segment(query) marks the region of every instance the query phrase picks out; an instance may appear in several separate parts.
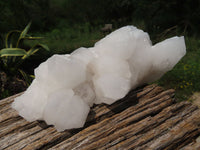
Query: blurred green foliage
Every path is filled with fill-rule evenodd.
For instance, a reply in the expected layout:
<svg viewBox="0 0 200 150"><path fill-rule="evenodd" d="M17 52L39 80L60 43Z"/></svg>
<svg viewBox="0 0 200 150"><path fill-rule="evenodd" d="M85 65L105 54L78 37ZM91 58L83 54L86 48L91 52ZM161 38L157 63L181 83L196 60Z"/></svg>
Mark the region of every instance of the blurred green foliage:
<svg viewBox="0 0 200 150"><path fill-rule="evenodd" d="M7 1L0 1L0 33L5 33L13 29L18 29L23 28L31 19L33 22L32 31L49 31L54 29L58 27L64 27L67 25L73 26L76 24L85 23L89 23L93 27L98 26L101 24L109 23L113 23L114 27L118 27L126 24L132 22L143 21L145 24L145 31L152 33L160 33L160 32L175 26L179 27L181 32L196 33L200 32L199 24L200 16L200 0L139 0L104 0L106 1L98 0L36 0L32 1L26 0L9 0Z"/></svg>

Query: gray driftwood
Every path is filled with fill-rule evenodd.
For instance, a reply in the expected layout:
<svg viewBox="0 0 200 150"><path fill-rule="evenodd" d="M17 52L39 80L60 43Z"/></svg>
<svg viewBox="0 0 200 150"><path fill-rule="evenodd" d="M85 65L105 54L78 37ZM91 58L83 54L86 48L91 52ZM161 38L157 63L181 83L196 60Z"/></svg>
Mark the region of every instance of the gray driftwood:
<svg viewBox="0 0 200 150"><path fill-rule="evenodd" d="M86 123L84 127L80 129L67 130L63 132L57 132L53 126L47 126L43 121L28 122L18 115L18 113L14 110L10 106L14 98L21 94L19 94L0 101L0 149L13 150L17 150L21 149L25 150L40 149L50 149L54 150L67 149L82 149L86 150L97 149L103 150L108 149L120 149L124 150L129 149L143 150L147 149L150 150L169 149L173 150L178 149L187 150L200 148L200 143L197 139L200 135L200 109L188 102L184 102L176 103L173 97L174 95L174 90L164 90L160 87L155 85L150 85L130 92L126 97L111 105L107 105L103 104L94 106L91 110Z"/></svg>

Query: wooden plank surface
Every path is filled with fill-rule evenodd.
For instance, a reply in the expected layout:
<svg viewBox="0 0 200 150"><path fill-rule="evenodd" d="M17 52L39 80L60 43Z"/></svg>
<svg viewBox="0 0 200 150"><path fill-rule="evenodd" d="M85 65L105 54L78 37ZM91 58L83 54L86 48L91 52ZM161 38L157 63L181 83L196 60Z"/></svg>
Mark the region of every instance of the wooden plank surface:
<svg viewBox="0 0 200 150"><path fill-rule="evenodd" d="M166 90L156 85L150 85L132 91L124 98L111 105L107 105L103 104L94 106L91 110L88 116L87 121L84 127L80 129L67 130L63 132L57 132L53 126L48 126L42 121L28 122L18 115L18 114L15 110L11 108L11 104L14 98L20 95L21 93L0 101L0 149L13 150L24 149L22 150L37 149L70 149L83 149L87 150L94 149L136 149L141 150L150 149L154 150L163 149L181 149L185 150L192 149L196 149L200 148L200 143L197 139L200 135L200 109L188 102L184 102L176 103L174 97L174 89Z"/></svg>

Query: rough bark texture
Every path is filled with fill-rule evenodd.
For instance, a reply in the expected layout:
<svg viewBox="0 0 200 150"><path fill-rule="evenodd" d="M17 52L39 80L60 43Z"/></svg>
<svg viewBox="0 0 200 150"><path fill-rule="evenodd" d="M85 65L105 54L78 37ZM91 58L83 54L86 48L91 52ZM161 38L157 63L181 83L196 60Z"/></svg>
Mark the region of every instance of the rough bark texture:
<svg viewBox="0 0 200 150"><path fill-rule="evenodd" d="M134 149L141 150L150 149L154 150L167 149L175 150L176 149L188 150L193 149L200 149L200 143L198 139L200 135L200 109L188 102L184 102L176 103L173 97L174 95L174 90L170 89L165 91L162 88L155 85L150 85L143 88L139 88L130 92L126 97L111 105L107 105L103 104L94 106L91 110L86 123L84 127L80 129L67 130L63 132L57 132L53 126L47 126L43 121L28 122L18 115L16 111L12 109L10 105L15 97L19 96L20 94L16 95L0 101L0 149L15 150L21 149L25 150L34 149L70 149L86 149L84 150L98 149L102 150L109 149Z"/></svg>

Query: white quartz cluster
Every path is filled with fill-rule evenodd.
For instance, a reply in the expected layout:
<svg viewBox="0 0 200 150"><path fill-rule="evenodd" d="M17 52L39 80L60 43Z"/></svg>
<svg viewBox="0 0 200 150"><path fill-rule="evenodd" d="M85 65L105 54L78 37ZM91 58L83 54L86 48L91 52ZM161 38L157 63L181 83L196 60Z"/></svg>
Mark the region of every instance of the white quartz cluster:
<svg viewBox="0 0 200 150"><path fill-rule="evenodd" d="M91 48L79 48L69 55L54 55L35 69L35 79L24 94L16 98L12 105L13 108L17 110L22 117L29 121L44 120L47 124L55 126L58 131L62 131L66 129L79 128L83 126L92 105L102 103L111 104L122 98L132 89L139 85L157 80L166 72L172 69L177 62L185 55L186 51L184 37L174 37L163 41L153 46L150 40L149 35L133 26L125 26L113 32L95 44L95 46Z"/></svg>

